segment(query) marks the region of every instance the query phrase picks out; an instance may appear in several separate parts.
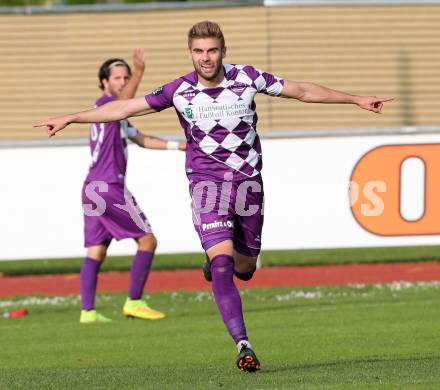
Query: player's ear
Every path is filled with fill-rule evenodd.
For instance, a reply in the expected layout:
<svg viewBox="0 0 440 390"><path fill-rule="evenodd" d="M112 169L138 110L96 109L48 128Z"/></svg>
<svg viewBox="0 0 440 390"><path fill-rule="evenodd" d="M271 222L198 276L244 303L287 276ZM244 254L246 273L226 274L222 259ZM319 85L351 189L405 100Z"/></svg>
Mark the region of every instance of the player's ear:
<svg viewBox="0 0 440 390"><path fill-rule="evenodd" d="M106 78L102 79L102 84L104 91L108 86L109 84L108 79L104 79Z"/></svg>

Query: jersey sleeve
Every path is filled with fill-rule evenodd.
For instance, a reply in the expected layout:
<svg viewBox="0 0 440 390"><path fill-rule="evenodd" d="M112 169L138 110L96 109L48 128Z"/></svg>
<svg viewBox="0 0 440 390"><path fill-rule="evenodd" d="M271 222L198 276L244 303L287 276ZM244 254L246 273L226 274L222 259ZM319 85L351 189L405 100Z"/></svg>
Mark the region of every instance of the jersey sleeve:
<svg viewBox="0 0 440 390"><path fill-rule="evenodd" d="M281 78L272 74L253 67L248 65L245 70L251 78L258 92L273 96L279 96L283 88L284 84L284 80Z"/></svg>
<svg viewBox="0 0 440 390"><path fill-rule="evenodd" d="M149 94L145 96L145 100L149 106L159 112L163 110L173 106L173 94L176 89L177 85L177 80L159 87Z"/></svg>

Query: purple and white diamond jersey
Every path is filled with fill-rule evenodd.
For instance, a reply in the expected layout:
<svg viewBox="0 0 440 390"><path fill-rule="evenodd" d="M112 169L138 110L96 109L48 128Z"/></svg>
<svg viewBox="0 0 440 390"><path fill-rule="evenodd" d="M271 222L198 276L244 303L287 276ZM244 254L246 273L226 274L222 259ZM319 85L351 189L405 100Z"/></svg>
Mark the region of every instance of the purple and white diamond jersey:
<svg viewBox="0 0 440 390"><path fill-rule="evenodd" d="M85 182L98 181L104 181L107 183L124 183L127 164L127 139L136 136L137 130L126 120L122 120L106 123L95 123L91 125L89 140L92 160L87 177ZM96 106L99 107L118 98L104 95L96 101Z"/></svg>
<svg viewBox="0 0 440 390"><path fill-rule="evenodd" d="M189 177L194 178L201 178L212 177L223 180L226 173L233 172L233 180L240 180L258 175L262 169L261 148L260 141L256 131L257 117L254 99L257 92L276 96L280 94L284 84L283 80L269 73L260 70L248 65L236 65L224 64L225 79L216 87L206 87L201 84L195 71L179 78L159 88L145 97L148 105L158 111L174 106L187 139L186 160L186 170Z"/></svg>

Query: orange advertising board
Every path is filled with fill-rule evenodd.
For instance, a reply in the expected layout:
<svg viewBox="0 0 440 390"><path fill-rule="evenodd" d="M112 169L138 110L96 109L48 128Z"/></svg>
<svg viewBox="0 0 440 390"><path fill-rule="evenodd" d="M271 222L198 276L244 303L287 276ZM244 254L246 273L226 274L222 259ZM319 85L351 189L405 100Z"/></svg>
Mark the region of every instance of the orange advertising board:
<svg viewBox="0 0 440 390"><path fill-rule="evenodd" d="M440 234L440 144L409 144L407 145L388 145L376 147L365 154L357 163L352 172L350 190L350 204L353 215L357 222L366 230L376 235L387 236L412 235L410 236ZM410 158L418 158L424 166L423 188L417 189L423 192L423 211L417 220L409 220L404 217L401 210L402 192L402 165Z"/></svg>

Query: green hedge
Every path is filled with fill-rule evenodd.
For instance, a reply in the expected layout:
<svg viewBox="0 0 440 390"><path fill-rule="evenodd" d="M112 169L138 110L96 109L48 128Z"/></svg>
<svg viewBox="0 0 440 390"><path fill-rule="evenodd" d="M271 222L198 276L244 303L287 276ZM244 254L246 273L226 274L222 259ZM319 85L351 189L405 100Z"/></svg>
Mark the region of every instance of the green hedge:
<svg viewBox="0 0 440 390"><path fill-rule="evenodd" d="M56 5L76 5L99 4L104 4L113 3L111 4L120 3L149 3L158 2L156 3L171 1L177 1L175 0L119 0L115 1L109 0L49 0L0 0L0 6L36 6L49 5L47 6ZM176 0L179 1L187 1L185 0Z"/></svg>
<svg viewBox="0 0 440 390"><path fill-rule="evenodd" d="M0 0L0 6L41 6L46 4L46 0Z"/></svg>

